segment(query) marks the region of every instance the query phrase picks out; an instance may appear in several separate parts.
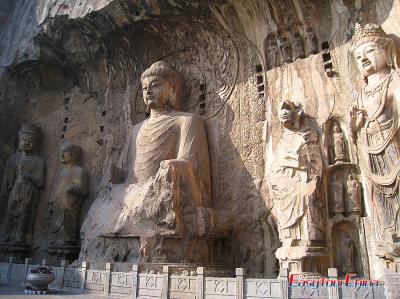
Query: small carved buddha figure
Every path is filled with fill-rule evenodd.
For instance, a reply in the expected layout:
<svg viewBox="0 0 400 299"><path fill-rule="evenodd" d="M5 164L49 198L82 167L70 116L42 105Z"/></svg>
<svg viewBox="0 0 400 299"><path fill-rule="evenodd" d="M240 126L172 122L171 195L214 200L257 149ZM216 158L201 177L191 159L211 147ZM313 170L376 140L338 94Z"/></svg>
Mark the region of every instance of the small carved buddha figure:
<svg viewBox="0 0 400 299"><path fill-rule="evenodd" d="M348 178L347 185L347 194L346 209L347 213L352 214L360 214L361 212L361 186L360 184L355 177L354 174L350 173Z"/></svg>
<svg viewBox="0 0 400 299"><path fill-rule="evenodd" d="M305 55L304 42L299 32L295 32L293 36L293 48L294 60L306 58L305 57Z"/></svg>
<svg viewBox="0 0 400 299"><path fill-rule="evenodd" d="M306 42L307 56L317 54L318 52L318 40L316 35L312 27L307 27L306 32L306 36L305 40Z"/></svg>
<svg viewBox="0 0 400 299"><path fill-rule="evenodd" d="M52 223L51 229L55 237L54 244L59 245L68 244L75 245L78 239L79 233L78 225L81 206L84 198L88 192L88 178L86 170L78 165L81 154L81 148L67 141L60 146L60 157L63 167L58 175L57 184L56 188L51 199L49 211L51 215Z"/></svg>
<svg viewBox="0 0 400 299"><path fill-rule="evenodd" d="M383 31L380 25L368 24L363 27L357 23L352 40L353 44L351 50L358 67L364 79L365 84L363 88L355 99L350 114L350 125L357 148L362 173L366 179L374 225L378 256L385 257L392 255L398 256L400 252L400 244L393 240L400 238L400 197L399 192L400 176L400 140L399 129L400 77L398 71L394 70L398 68L394 44L394 40Z"/></svg>
<svg viewBox="0 0 400 299"><path fill-rule="evenodd" d="M346 141L344 135L340 126L336 121L333 126L333 132L332 136L333 146L333 151L334 161L335 163L347 161L347 154Z"/></svg>
<svg viewBox="0 0 400 299"><path fill-rule="evenodd" d="M10 157L6 164L4 174L2 185L2 193L5 197L7 201L7 208L4 227L5 227L5 240L11 242L18 243L22 243L26 242L27 234L31 234L35 219L35 211L40 189L44 183L45 162L36 154L41 138L41 129L31 124L24 124L19 133L19 143L18 152Z"/></svg>
<svg viewBox="0 0 400 299"><path fill-rule="evenodd" d="M278 66L279 66L279 48L276 41L274 37L269 37L266 42L265 48L266 47L265 51L267 63L268 65L268 69L272 69Z"/></svg>
<svg viewBox="0 0 400 299"><path fill-rule="evenodd" d="M141 244L148 244L146 250L149 262L157 260L157 251L154 244L156 239L164 238L165 243L171 236L184 240L181 245L183 252L182 260L187 258L190 240L204 234L211 226L211 187L208 148L204 122L199 115L179 111L183 97L184 82L180 74L166 62L160 61L151 65L141 76L144 102L150 114L147 119L133 127L128 133L126 144L117 164L112 166L110 173L103 178L103 182L111 181L107 188L102 189L92 205L82 226L83 243L87 244L89 256L85 257L94 260L102 258L101 250L96 247L96 242L100 242L98 238L110 236L114 238L121 236L139 238Z"/></svg>
<svg viewBox="0 0 400 299"><path fill-rule="evenodd" d="M344 205L343 194L344 196L343 189L343 185L338 175L336 174L335 174L332 181L330 185L331 193L331 195L333 202L332 208L333 207L332 213L335 214L343 214L344 212Z"/></svg>
<svg viewBox="0 0 400 299"><path fill-rule="evenodd" d="M348 232L342 230L337 233L339 233L340 241L340 245L337 249L340 253L340 262L339 260L340 266L341 274L356 273L355 261L356 257L356 248L354 242L350 236Z"/></svg>
<svg viewBox="0 0 400 299"><path fill-rule="evenodd" d="M281 41L281 46L280 44L281 49L282 57L284 63L291 63L292 61L292 46L288 38L287 37L283 37Z"/></svg>

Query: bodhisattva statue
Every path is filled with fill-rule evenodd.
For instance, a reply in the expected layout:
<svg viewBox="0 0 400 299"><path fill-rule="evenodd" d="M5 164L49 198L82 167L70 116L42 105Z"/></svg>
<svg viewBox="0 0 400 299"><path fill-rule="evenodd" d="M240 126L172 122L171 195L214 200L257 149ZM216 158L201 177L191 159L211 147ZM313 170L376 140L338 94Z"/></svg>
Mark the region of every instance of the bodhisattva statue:
<svg viewBox="0 0 400 299"><path fill-rule="evenodd" d="M6 215L4 225L5 233L5 237L4 241L14 243L23 243L27 242L27 235L32 233L35 217L35 211L40 189L44 183L44 177L45 165L44 160L36 154L41 138L41 129L31 124L24 124L19 133L19 141L18 152L11 156L7 162L5 168L2 186L2 193L7 202L6 207Z"/></svg>
<svg viewBox="0 0 400 299"><path fill-rule="evenodd" d="M305 117L301 106L292 102L286 101L282 103L279 115L280 120L284 127L284 132L281 140L277 147L276 155L272 167L271 184L272 188L271 192L274 197L274 213L278 221L279 237L283 246L277 250L276 255L280 261L301 260L308 255L307 248L323 246L324 241L323 206L321 191L322 158L319 146L319 137L318 132L304 125L303 121Z"/></svg>
<svg viewBox="0 0 400 299"><path fill-rule="evenodd" d="M153 64L142 74L141 79L145 104L150 114L146 120L134 126L128 133L126 145L117 165L112 165L110 173L102 180L109 183L109 187L102 190L92 205L82 226L83 247L81 258L86 256L92 260L101 260L102 254L97 244L104 244L100 239L110 237L107 242L113 242L117 237L140 238L142 248L146 247L146 261L155 261L158 255L156 251L158 242L163 239L164 247L168 249L168 237L184 240L175 250L175 260L171 260L167 249L167 261L176 262L176 259L187 260L190 240L206 234L212 225L210 175L208 146L204 123L201 117L197 115L178 111L182 101L184 83L180 74L166 62L160 61ZM182 255L177 252L183 250Z"/></svg>
<svg viewBox="0 0 400 299"><path fill-rule="evenodd" d="M88 178L86 170L78 165L81 154L81 148L65 140L60 147L60 159L63 167L58 175L57 181L57 185L51 199L50 203L49 212L51 216L52 223L51 228L54 238L53 244L58 245L76 245L79 234L79 219L81 206L84 198L88 192Z"/></svg>
<svg viewBox="0 0 400 299"><path fill-rule="evenodd" d="M397 61L395 55L394 42L392 38L385 33L379 25L368 24L363 27L357 23L352 40L353 44L351 49L359 69L364 79L365 83L354 102L350 114L350 127L356 144L362 172L367 181L366 187L369 195L370 206L375 232L375 240L377 244L377 256L390 259L395 256L400 256L400 247L398 242L400 235L400 198L399 194L400 152L399 118L400 84Z"/></svg>

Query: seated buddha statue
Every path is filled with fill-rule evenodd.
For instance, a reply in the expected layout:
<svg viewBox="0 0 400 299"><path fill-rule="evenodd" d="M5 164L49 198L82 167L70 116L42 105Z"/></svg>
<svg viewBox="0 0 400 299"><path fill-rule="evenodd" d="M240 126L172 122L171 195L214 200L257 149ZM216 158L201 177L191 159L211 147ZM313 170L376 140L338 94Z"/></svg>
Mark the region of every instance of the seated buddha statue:
<svg viewBox="0 0 400 299"><path fill-rule="evenodd" d="M204 122L199 115L179 111L182 102L184 82L180 74L166 62L158 61L150 66L141 76L144 102L150 114L146 120L134 126L128 134L124 149L117 164L112 165L103 179L108 187L101 190L91 207L81 229L82 241L81 259L99 260L106 255L112 261L127 261L129 256L137 257L135 253L128 253L132 246L117 244L121 239L140 238L140 247L146 247L146 261L155 261L159 247L172 246L182 248L182 252L177 254L174 248L174 256L170 257L167 249L163 248L165 260L171 262L190 259L189 249L191 240L206 235L212 224L210 168L208 146ZM173 245L168 245L167 239L175 239ZM107 243L100 240L106 237Z"/></svg>

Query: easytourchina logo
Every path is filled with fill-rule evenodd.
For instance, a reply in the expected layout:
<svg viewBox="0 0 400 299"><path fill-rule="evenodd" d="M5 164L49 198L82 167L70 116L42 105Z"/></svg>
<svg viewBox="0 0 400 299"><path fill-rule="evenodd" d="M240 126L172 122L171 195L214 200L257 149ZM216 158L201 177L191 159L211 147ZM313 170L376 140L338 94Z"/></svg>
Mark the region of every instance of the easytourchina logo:
<svg viewBox="0 0 400 299"><path fill-rule="evenodd" d="M369 280L365 278L358 278L356 273L349 273L345 275L344 279L328 278L321 277L319 278L305 278L300 274L290 274L289 279L289 287L309 287L313 288L324 287L340 287L338 288L347 287L376 287L384 282L377 280Z"/></svg>

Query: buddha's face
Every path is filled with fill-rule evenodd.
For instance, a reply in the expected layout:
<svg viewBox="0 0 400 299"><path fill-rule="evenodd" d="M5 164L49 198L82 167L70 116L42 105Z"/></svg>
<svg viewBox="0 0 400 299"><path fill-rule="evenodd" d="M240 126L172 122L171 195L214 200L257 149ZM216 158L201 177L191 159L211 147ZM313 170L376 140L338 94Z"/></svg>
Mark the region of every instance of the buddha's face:
<svg viewBox="0 0 400 299"><path fill-rule="evenodd" d="M387 68L386 51L383 47L378 44L374 42L366 42L355 49L354 54L358 67L365 78L373 74L377 73L386 68Z"/></svg>
<svg viewBox="0 0 400 299"><path fill-rule="evenodd" d="M60 150L60 160L63 164L67 164L75 161L75 159L72 153L72 151L65 147L61 147Z"/></svg>
<svg viewBox="0 0 400 299"><path fill-rule="evenodd" d="M340 133L341 131L341 129L339 125L337 124L335 124L333 129L334 133Z"/></svg>
<svg viewBox="0 0 400 299"><path fill-rule="evenodd" d="M294 111L288 107L282 107L279 112L279 119L282 124L287 128L291 128L293 125L296 119L296 115L295 111Z"/></svg>
<svg viewBox="0 0 400 299"><path fill-rule="evenodd" d="M148 108L152 109L163 108L168 104L168 99L172 92L172 83L159 76L149 76L144 78L142 82L143 94L144 101Z"/></svg>
<svg viewBox="0 0 400 299"><path fill-rule="evenodd" d="M19 150L26 152L31 152L33 149L35 140L34 136L24 133L20 136L19 145Z"/></svg>

